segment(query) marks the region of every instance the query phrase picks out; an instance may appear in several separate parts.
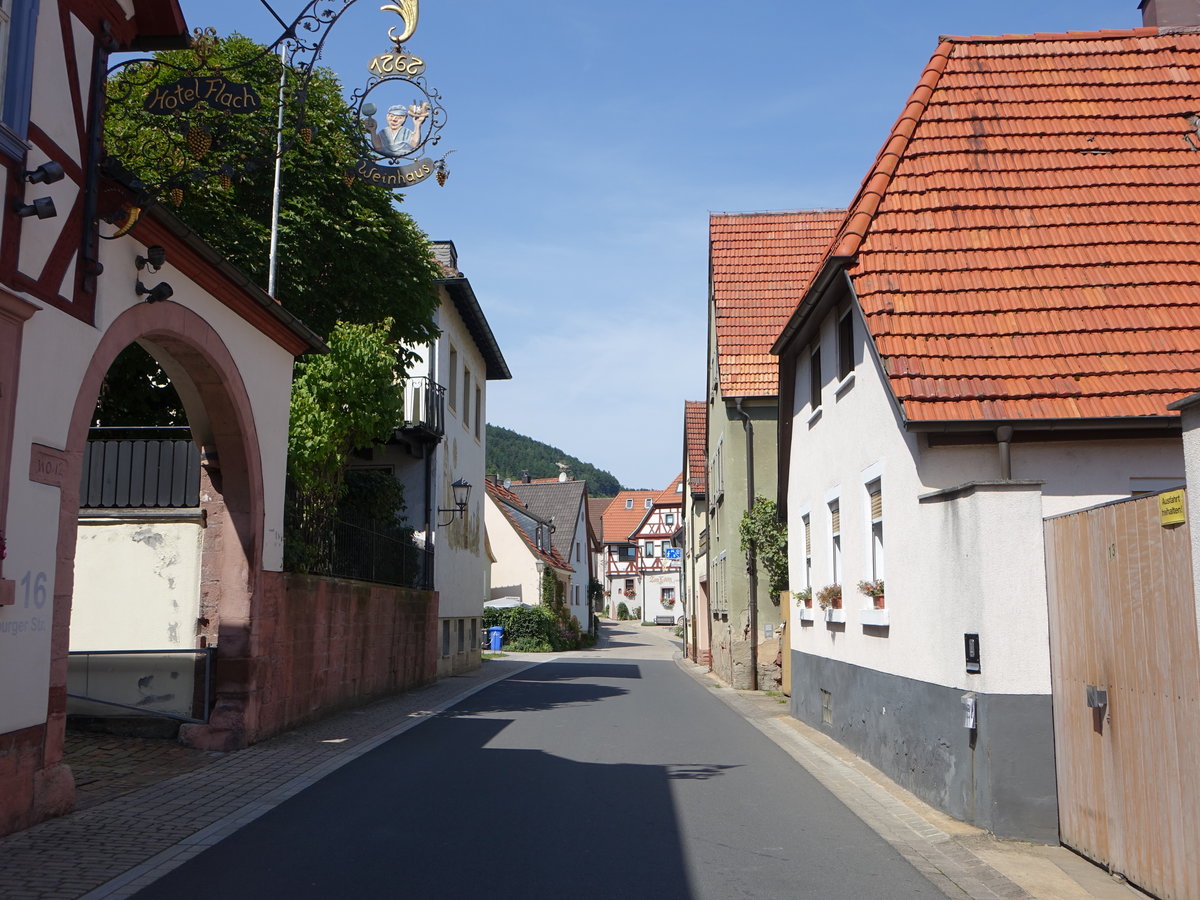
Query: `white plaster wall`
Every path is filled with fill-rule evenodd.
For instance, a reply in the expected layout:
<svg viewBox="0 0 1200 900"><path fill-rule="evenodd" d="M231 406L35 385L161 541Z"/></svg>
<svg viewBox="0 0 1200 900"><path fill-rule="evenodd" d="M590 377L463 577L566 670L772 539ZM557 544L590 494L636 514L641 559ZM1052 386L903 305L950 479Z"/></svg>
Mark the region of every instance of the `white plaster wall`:
<svg viewBox="0 0 1200 900"><path fill-rule="evenodd" d="M876 360L859 341L859 363L839 391L832 377L836 369L835 319L831 316L821 324L825 381L819 414L809 409L808 356L803 353L797 366L788 493L790 552L789 583L794 589L804 585L802 515L810 513L812 526L812 582L814 593L832 580L832 555L828 501L840 499L843 603L847 620L844 630L824 624L800 625L795 604L789 604L791 645L794 649L937 684L1003 693L1049 693L1041 517L1129 496L1131 477L1183 472L1181 443L1163 440L1012 445L1013 480L1044 480L1044 488L973 496L947 504L919 504L917 498L934 490L1000 478L996 446L926 447L924 437L903 432ZM881 478L884 510L884 562L889 628L863 629L857 612L871 604L855 587L870 576L870 522L866 484ZM964 667L963 633L978 632L984 657L982 677L967 678Z"/></svg>
<svg viewBox="0 0 1200 900"><path fill-rule="evenodd" d="M441 288L443 296L438 318L442 331L436 355L437 382L450 390L450 341L457 351L456 399L452 411L447 394L445 437L436 449L434 496L435 508L454 508L452 483L462 477L472 485L465 520L457 518L448 526L438 526L435 541L435 588L439 592L441 617L479 617L488 596L487 580L489 563L484 546L485 461L486 383L483 357L445 291ZM464 425L462 398L464 365L471 371L470 416ZM476 437L474 431L475 386L482 388L483 406L480 415L480 435ZM437 521L445 521L448 515L442 514Z"/></svg>
<svg viewBox="0 0 1200 900"><path fill-rule="evenodd" d="M200 596L201 525L196 519L80 519L75 564L76 582L72 607L70 650L91 650L195 648Z"/></svg>
<svg viewBox="0 0 1200 900"><path fill-rule="evenodd" d="M643 620L654 621L657 616L669 616L676 618L684 614L679 599L682 587L680 572L675 572L656 574L649 574L645 576L645 586L646 602L643 609ZM664 606L660 601L663 588L675 588L676 603L670 607Z"/></svg>
<svg viewBox="0 0 1200 900"><path fill-rule="evenodd" d="M81 519L78 534L70 641L70 650L154 650L193 649L196 645L196 624L199 613L202 527L197 517L167 519L156 517L133 519ZM68 693L192 716L196 656L189 655L166 656L142 655L71 657L68 667ZM122 708L70 698L67 712L104 716L129 715Z"/></svg>
<svg viewBox="0 0 1200 900"><path fill-rule="evenodd" d="M496 559L491 565L490 582L492 591L499 596L519 596L525 604L536 605L540 603L539 582L536 561L531 551L491 498L487 497L485 501L485 517L488 536Z"/></svg>

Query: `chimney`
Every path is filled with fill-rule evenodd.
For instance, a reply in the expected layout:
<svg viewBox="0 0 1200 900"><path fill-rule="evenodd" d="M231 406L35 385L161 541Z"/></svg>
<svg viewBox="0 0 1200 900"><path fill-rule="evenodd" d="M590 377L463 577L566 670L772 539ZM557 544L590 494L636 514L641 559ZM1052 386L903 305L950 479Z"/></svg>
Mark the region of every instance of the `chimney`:
<svg viewBox="0 0 1200 900"><path fill-rule="evenodd" d="M1142 12L1144 26L1165 29L1200 27L1200 0L1141 0L1139 7Z"/></svg>
<svg viewBox="0 0 1200 900"><path fill-rule="evenodd" d="M458 277L462 274L458 268L458 259L455 245L450 241L432 241L431 245L434 257L447 277Z"/></svg>

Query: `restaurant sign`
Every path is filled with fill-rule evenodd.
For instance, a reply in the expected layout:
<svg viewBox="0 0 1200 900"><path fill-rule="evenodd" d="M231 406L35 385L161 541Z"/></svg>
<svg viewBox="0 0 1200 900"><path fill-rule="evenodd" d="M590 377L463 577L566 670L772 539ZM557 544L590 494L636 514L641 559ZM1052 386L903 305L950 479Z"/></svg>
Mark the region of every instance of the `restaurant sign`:
<svg viewBox="0 0 1200 900"><path fill-rule="evenodd" d="M389 29L393 49L371 58L366 66L371 77L363 88L353 94L350 106L361 124L362 154L357 164L347 171L347 177L358 178L374 185L389 188L408 188L435 175L439 184L444 184L448 173L444 155L435 162L430 152L439 142L445 115L440 95L425 82L426 61L408 52L401 43L415 31L417 2L413 0L407 9L406 26L399 36ZM394 6L383 6L382 10L402 11Z"/></svg>

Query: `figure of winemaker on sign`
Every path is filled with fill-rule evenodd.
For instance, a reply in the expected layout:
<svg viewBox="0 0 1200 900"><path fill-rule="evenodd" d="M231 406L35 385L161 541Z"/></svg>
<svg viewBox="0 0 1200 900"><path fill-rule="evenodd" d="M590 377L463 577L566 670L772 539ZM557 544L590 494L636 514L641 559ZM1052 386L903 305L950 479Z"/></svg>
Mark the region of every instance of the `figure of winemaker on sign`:
<svg viewBox="0 0 1200 900"><path fill-rule="evenodd" d="M378 152L386 156L401 157L411 154L421 143L421 129L430 114L430 105L428 101L419 104L406 105L400 104L389 107L386 113L386 123L383 129L379 130L374 119L368 116L365 123L370 134L372 147ZM405 124L407 118L411 118L411 128ZM368 114L373 113L373 108Z"/></svg>

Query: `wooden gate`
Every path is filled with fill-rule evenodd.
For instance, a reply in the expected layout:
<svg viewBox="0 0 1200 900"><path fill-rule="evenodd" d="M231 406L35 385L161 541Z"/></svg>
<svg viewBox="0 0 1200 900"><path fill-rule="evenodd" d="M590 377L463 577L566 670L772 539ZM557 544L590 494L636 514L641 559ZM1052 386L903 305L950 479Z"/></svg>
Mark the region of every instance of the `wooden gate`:
<svg viewBox="0 0 1200 900"><path fill-rule="evenodd" d="M1200 655L1188 525L1161 526L1157 494L1049 519L1045 522L1057 772L1061 842L1162 898L1200 898Z"/></svg>

